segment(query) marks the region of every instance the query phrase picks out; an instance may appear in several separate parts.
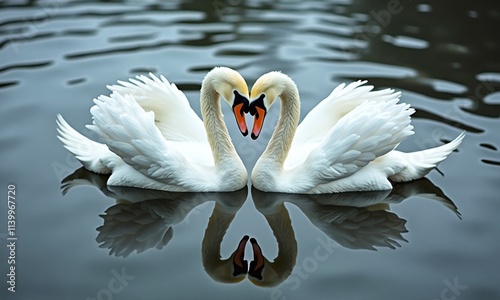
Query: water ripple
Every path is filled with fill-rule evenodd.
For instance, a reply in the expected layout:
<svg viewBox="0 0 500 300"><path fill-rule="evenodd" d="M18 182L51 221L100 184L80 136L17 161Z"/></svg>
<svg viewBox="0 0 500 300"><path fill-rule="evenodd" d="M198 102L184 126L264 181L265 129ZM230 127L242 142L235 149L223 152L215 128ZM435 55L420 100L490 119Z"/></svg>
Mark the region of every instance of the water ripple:
<svg viewBox="0 0 500 300"><path fill-rule="evenodd" d="M481 159L482 162L486 164L497 166L500 166L500 161L495 161L487 159Z"/></svg>
<svg viewBox="0 0 500 300"><path fill-rule="evenodd" d="M480 146L484 148L496 151L498 150L497 147L496 147L493 145L486 143L481 143Z"/></svg>
<svg viewBox="0 0 500 300"><path fill-rule="evenodd" d="M83 83L88 79L84 78L75 78L77 79L72 79L67 81L67 84L70 85L77 85Z"/></svg>
<svg viewBox="0 0 500 300"><path fill-rule="evenodd" d="M18 81L8 81L4 82L0 82L0 89L1 89L14 86L19 85L20 82Z"/></svg>
<svg viewBox="0 0 500 300"><path fill-rule="evenodd" d="M127 35L121 36L111 37L107 40L111 43L119 43L128 42L143 41L147 41L153 39L158 35L154 34L136 34L134 35Z"/></svg>
<svg viewBox="0 0 500 300"><path fill-rule="evenodd" d="M71 54L64 55L64 59L65 58L69 60L86 58L93 57L101 57L105 55L112 55L122 53L133 52L143 50L149 50L161 48L167 46L174 44L171 42L167 41L165 42L158 42L147 45L141 44L143 45L138 45L123 47L118 47L107 49L92 51L79 52Z"/></svg>
<svg viewBox="0 0 500 300"><path fill-rule="evenodd" d="M54 63L51 61L45 61L41 62L26 63L18 64L14 64L5 66L0 68L0 74L8 71L22 69L30 69L44 67L45 67L50 65Z"/></svg>

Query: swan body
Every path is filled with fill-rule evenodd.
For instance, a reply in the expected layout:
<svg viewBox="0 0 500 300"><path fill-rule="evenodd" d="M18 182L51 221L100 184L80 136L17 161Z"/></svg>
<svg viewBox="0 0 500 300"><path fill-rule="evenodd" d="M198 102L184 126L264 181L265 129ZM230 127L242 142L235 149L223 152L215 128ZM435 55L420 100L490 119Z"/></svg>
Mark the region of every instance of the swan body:
<svg viewBox="0 0 500 300"><path fill-rule="evenodd" d="M86 127L102 136L104 144L93 141L77 132L58 114L57 119L59 138L67 149L90 171L111 175L107 183L112 186L125 186L183 192L190 191L232 191L240 189L247 185L247 172L232 143L220 109L220 96L231 105L241 132L247 134L244 112L248 109L248 87L239 73L226 67L218 67L209 72L203 80L200 99L203 122L190 107L187 97L164 77L140 76L127 82L118 81L119 85L108 86L112 93L108 96L102 95L94 100L95 105L90 110L93 117L93 124Z"/></svg>
<svg viewBox="0 0 500 300"><path fill-rule="evenodd" d="M268 192L299 193L312 194L357 191L391 190L392 186L389 180L400 182L415 180L424 176L458 147L464 137L464 132L450 143L437 147L417 152L405 153L395 150L396 146L413 133L410 116L415 111L407 104L399 102L400 93L390 89L372 91L373 86L362 86L367 82L359 81L347 85L341 84L309 113L299 126L300 104L299 94L295 84L288 76L279 72L270 72L260 77L251 90L251 102L248 110L255 117L251 136L255 140L260 133L266 113L277 98L281 98L281 110L277 125L266 149L255 165L251 177L253 186L260 190Z"/></svg>

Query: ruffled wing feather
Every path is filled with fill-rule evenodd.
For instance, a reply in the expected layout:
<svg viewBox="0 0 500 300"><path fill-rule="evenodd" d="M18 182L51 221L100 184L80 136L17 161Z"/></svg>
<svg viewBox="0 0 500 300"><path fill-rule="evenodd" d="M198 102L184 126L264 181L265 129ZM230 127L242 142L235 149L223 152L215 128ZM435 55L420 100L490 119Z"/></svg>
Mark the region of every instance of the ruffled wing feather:
<svg viewBox="0 0 500 300"><path fill-rule="evenodd" d="M370 85L362 86L368 81L357 81L346 85L343 83L336 87L330 94L308 113L297 129L293 143L298 145L323 140L325 136L336 123L343 117L358 106L367 101L384 102L400 98L400 92L395 92L391 89L387 89L376 91L372 91L374 87Z"/></svg>
<svg viewBox="0 0 500 300"><path fill-rule="evenodd" d="M170 84L168 80L163 76L157 77L150 73L150 77L142 75L135 77L138 79L129 79L130 82L122 81L118 81L119 85L113 85L107 86L112 92L116 92L122 95L132 95L139 105L146 111L154 111L156 128L158 127L165 139L171 141L190 141L207 142L205 128L202 121L192 109L187 98L183 92L179 90L175 84Z"/></svg>
<svg viewBox="0 0 500 300"><path fill-rule="evenodd" d="M330 131L325 138L309 155L304 163L315 177L316 184L326 183L349 176L365 166L376 158L385 154L394 149L405 138L413 134L410 116L414 111L408 104L401 103L397 104L397 98L386 102L367 101L355 108L341 119Z"/></svg>
<svg viewBox="0 0 500 300"><path fill-rule="evenodd" d="M101 96L93 101L97 104L90 109L93 116L93 125L86 126L91 130L99 134L111 151L115 153L126 163L147 177L168 184L181 186L188 177L184 171L190 169L190 163L183 153L165 139L161 132L155 125L155 116L153 112L147 112L142 109L131 94L122 95L114 91L110 96Z"/></svg>
<svg viewBox="0 0 500 300"><path fill-rule="evenodd" d="M400 92L396 92L392 89L386 89L378 91L373 91L373 85L362 86L367 81L359 81L348 84L350 85L341 84L332 91L330 95L323 100L307 114L303 121L299 125L295 134L289 154L285 162L285 169L290 169L303 163L308 154L322 143L333 127L344 117L361 104L368 101L379 103L393 101L397 102L401 94Z"/></svg>

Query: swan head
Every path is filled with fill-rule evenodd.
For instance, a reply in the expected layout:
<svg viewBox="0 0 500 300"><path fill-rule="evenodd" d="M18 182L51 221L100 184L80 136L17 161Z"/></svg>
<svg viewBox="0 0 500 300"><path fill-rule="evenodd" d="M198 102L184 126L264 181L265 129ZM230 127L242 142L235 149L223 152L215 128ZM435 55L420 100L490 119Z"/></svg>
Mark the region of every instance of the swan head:
<svg viewBox="0 0 500 300"><path fill-rule="evenodd" d="M263 277L263 273L264 267L266 263L266 260L262 253L260 246L257 242L255 238L250 238L250 242L252 246L254 257L253 261L251 261L249 271L248 269L248 274L251 281L255 281L250 278L255 278L258 282L262 281Z"/></svg>
<svg viewBox="0 0 500 300"><path fill-rule="evenodd" d="M274 262L270 262L262 253L260 246L254 238L250 239L250 240L254 254L254 258L250 265L248 272L248 278L254 285L262 287L273 287L279 285L289 277L295 265L295 256L290 262L292 263L282 263L278 257L276 258Z"/></svg>
<svg viewBox="0 0 500 300"><path fill-rule="evenodd" d="M240 282L247 277L248 267L248 262L244 258L245 252L245 247L249 239L248 235L245 235L240 241L236 249L229 258L223 260L219 259L214 259L210 257L204 257L203 261L204 267L208 275L213 279L219 282L226 283L235 283ZM205 253L208 249L204 249Z"/></svg>
<svg viewBox="0 0 500 300"><path fill-rule="evenodd" d="M240 131L245 136L249 133L246 124L245 115L248 111L249 101L249 93L247 84L243 77L236 71L227 67L216 67L207 74L203 83L207 83L207 81L211 84L213 88L231 107Z"/></svg>
<svg viewBox="0 0 500 300"><path fill-rule="evenodd" d="M253 140L257 139L262 129L267 111L279 97L283 95L291 85L296 88L291 78L280 72L274 71L262 75L255 83L250 93L251 98L248 110L251 115L254 116L254 122L251 136Z"/></svg>

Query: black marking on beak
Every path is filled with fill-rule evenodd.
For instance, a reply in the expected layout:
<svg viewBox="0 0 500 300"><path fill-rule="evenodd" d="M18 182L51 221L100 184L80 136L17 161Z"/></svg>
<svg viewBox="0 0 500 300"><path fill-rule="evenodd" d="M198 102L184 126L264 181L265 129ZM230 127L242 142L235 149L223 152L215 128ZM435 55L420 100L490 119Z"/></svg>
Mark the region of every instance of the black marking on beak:
<svg viewBox="0 0 500 300"><path fill-rule="evenodd" d="M264 103L265 94L261 94L261 96L255 100L250 103L249 108L249 112L253 117L254 115L254 122L252 130L251 137L254 140L256 140L260 134L260 133L262 129L267 111L266 107Z"/></svg>
<svg viewBox="0 0 500 300"><path fill-rule="evenodd" d="M265 108L264 102L265 94L261 94L261 96L249 104L248 112L253 116L254 116L258 113L256 109L256 107L259 107L266 111L267 111L266 106ZM258 115L257 116L258 118Z"/></svg>
<svg viewBox="0 0 500 300"><path fill-rule="evenodd" d="M239 128L243 136L244 136L248 135L248 131L245 119L245 114L248 113L249 109L249 100L245 97L241 95L235 90L233 92L235 96L232 108L234 114Z"/></svg>
<svg viewBox="0 0 500 300"><path fill-rule="evenodd" d="M244 112L245 113L248 113L249 111L249 100L245 97L241 95L235 90L233 92L235 96L234 101L232 108L234 109L235 106L239 104L243 104L243 106L241 110L242 116Z"/></svg>

